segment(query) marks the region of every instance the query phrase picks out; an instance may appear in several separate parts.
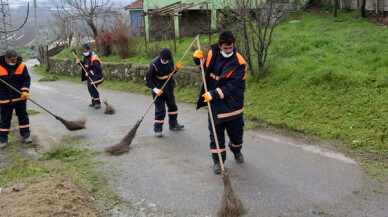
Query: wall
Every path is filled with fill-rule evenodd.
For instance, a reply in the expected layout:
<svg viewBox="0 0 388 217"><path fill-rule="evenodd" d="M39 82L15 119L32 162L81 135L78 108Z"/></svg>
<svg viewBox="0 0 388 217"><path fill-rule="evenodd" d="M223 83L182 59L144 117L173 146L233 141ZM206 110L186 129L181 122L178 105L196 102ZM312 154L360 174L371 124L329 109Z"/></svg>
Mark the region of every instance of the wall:
<svg viewBox="0 0 388 217"><path fill-rule="evenodd" d="M143 65L132 63L113 63L103 62L103 71L105 79L110 80L114 79L127 80L132 80L136 82L144 84L145 83L144 78L146 74L148 69L148 65ZM79 65L75 63L74 59L64 59L50 58L50 64L51 68L50 72L54 74L75 76L79 76L81 79L81 69ZM200 87L201 81L201 75L200 70L196 67L188 66L185 66L174 75L174 78L178 86L184 86L191 85Z"/></svg>
<svg viewBox="0 0 388 217"><path fill-rule="evenodd" d="M142 10L129 10L130 18L130 24L132 33L137 36L141 36L141 32L140 28L144 26L143 25L141 17Z"/></svg>

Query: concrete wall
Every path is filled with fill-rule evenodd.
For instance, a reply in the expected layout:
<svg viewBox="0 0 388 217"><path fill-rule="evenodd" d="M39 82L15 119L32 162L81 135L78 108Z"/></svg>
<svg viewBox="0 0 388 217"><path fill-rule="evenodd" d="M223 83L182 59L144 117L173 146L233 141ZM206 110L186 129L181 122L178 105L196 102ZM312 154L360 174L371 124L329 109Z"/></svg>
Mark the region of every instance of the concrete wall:
<svg viewBox="0 0 388 217"><path fill-rule="evenodd" d="M144 78L148 70L148 65L143 65L132 63L113 63L103 62L103 68L104 78L108 80L116 79L123 80L132 80L141 84L145 84ZM79 65L75 63L74 59L64 59L50 58L50 71L54 74L64 75L77 76L81 78L81 69ZM184 67L173 76L178 86L184 86L191 85L200 87L201 81L201 75L200 71L197 67L187 66L182 66Z"/></svg>

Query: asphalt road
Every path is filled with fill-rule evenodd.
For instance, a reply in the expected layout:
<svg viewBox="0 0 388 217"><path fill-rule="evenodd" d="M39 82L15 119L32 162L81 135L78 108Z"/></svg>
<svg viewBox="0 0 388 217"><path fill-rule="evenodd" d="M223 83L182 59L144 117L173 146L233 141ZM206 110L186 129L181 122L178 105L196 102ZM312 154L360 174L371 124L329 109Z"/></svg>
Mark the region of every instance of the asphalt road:
<svg viewBox="0 0 388 217"><path fill-rule="evenodd" d="M355 161L320 143L310 143L307 139L283 135L265 130L250 130L245 132L243 151L246 163L238 164L234 161L232 153L228 150L226 165L233 188L244 204L248 216L388 216L387 183L382 183L370 178ZM97 170L108 178L110 187L128 202L112 211L112 216L215 216L220 203L223 187L221 176L213 174L210 154L206 110L196 111L194 105L178 103L179 114L178 121L186 126L183 131L173 132L168 130L168 126L164 126L164 137L156 138L153 134L153 107L142 122L132 143L129 153L117 157L102 153L95 159L103 162ZM106 99L116 110L116 115L103 115L104 107L99 110L87 107L91 100L85 85L66 81L44 82L36 82L41 77L30 71L33 81L29 96L57 115L68 120L87 118L87 129L74 132L67 131L61 123L29 101L29 109L39 110L41 114L30 116L32 134L39 142L43 149L47 149L65 137L88 144L87 148L99 151L120 141L133 126L143 113L151 101L151 96L100 89L101 97ZM29 60L26 65L33 66L37 61Z"/></svg>

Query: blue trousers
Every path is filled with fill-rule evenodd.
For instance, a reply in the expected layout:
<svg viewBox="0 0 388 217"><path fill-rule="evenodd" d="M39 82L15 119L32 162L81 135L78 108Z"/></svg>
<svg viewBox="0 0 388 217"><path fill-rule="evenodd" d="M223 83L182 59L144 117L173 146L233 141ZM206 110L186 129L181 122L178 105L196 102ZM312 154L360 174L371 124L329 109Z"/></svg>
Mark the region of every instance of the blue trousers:
<svg viewBox="0 0 388 217"><path fill-rule="evenodd" d="M87 83L88 90L92 99L92 103L93 105L97 104L101 104L99 96L99 93L93 85L93 84L90 83L90 80L88 80L88 85ZM97 88L99 84L100 84L102 83L95 84L95 85Z"/></svg>
<svg viewBox="0 0 388 217"><path fill-rule="evenodd" d="M13 111L14 110L15 110L19 123L20 134L22 137L24 139L30 136L30 129L29 120L27 112L26 100L22 100L20 101L7 103L5 104L0 104L1 113L0 130L0 142L8 142L8 134L10 130Z"/></svg>
<svg viewBox="0 0 388 217"><path fill-rule="evenodd" d="M169 120L169 125L175 125L179 122L177 122L178 110L175 100L175 96L172 94L166 94L164 93L156 99L154 103L155 104L155 108L154 131L157 132L161 132L163 129L164 119L166 115L166 106L167 104ZM156 95L156 94L152 91L152 95L154 99Z"/></svg>
<svg viewBox="0 0 388 217"><path fill-rule="evenodd" d="M228 145L230 149L233 153L237 153L241 152L243 141L243 131L244 123L243 116L239 118L226 122L222 122L218 124L215 124L215 127L219 144L220 152L222 157L223 163L226 159L225 136L225 130L226 130L230 141L229 141ZM212 127L209 116L210 145L210 147L214 163L219 163L219 159Z"/></svg>

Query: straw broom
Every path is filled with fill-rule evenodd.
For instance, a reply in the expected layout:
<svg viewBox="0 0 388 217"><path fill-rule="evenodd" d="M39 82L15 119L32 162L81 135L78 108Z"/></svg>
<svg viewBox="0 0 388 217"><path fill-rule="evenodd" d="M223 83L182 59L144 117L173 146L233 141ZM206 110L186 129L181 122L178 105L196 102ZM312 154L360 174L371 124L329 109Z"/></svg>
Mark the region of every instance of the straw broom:
<svg viewBox="0 0 388 217"><path fill-rule="evenodd" d="M158 97L158 95L156 95L146 110L140 118L135 125L120 142L115 145L106 148L104 151L113 155L117 155L122 154L129 151L129 146L131 145L132 141L136 134L136 132L139 126L155 101ZM182 57L179 61L180 63L183 60L193 45L195 41L198 36L193 40L193 41ZM176 67L173 72L169 74L169 77L161 88L162 91L166 85L172 77L173 75L177 70Z"/></svg>
<svg viewBox="0 0 388 217"><path fill-rule="evenodd" d="M104 114L115 114L115 110L112 106L108 104L107 99L104 99L103 102L105 105L105 110ZM91 83L99 94L100 95L101 95L98 90L95 84L94 84L92 79L88 76L87 76L89 79ZM87 72L83 65L80 62L79 64L82 68L87 75ZM72 52L74 56L78 59L77 54L76 56L76 51L74 50L70 51Z"/></svg>
<svg viewBox="0 0 388 217"><path fill-rule="evenodd" d="M241 201L235 193L232 188L231 183L229 179L229 174L225 172L224 164L222 158L220 151L219 144L214 122L213 115L210 102L207 102L208 108L208 112L210 117L213 133L215 140L218 155L220 164L222 171L222 177L224 184L224 189L222 198L221 207L219 210L218 215L220 217L236 217L244 213L243 205ZM205 93L208 92L205 76L203 64L203 59L200 59L201 72L204 85ZM200 50L200 46L199 37L196 37L197 42L198 50Z"/></svg>
<svg viewBox="0 0 388 217"><path fill-rule="evenodd" d="M36 102L30 98L27 99L29 100L51 115L64 124L67 129L71 131L75 131L77 130L84 129L85 127L86 120L68 121L54 114ZM20 94L22 94L21 92L8 83L6 82L2 79L0 79L0 81L15 91Z"/></svg>

